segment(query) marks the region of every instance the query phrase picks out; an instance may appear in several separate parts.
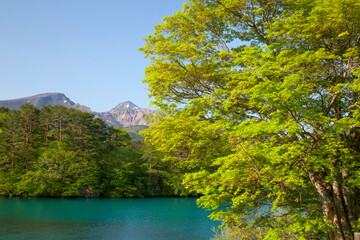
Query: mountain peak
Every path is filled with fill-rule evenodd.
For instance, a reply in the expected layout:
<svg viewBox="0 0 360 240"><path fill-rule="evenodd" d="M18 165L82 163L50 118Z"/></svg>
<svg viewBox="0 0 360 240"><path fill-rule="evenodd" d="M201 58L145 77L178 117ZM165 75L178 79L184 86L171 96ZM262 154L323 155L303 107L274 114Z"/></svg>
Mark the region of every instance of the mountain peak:
<svg viewBox="0 0 360 240"><path fill-rule="evenodd" d="M102 113L98 113L98 116L104 119L108 125L124 127L127 127L137 125L144 125L148 126L151 124L145 120L146 115L151 115L156 114L154 110L140 108L136 105L130 101L126 101L119 104L108 112Z"/></svg>
<svg viewBox="0 0 360 240"><path fill-rule="evenodd" d="M111 110L119 110L134 109L140 109L139 107L130 101L125 101L127 102L123 102L119 104L114 108Z"/></svg>

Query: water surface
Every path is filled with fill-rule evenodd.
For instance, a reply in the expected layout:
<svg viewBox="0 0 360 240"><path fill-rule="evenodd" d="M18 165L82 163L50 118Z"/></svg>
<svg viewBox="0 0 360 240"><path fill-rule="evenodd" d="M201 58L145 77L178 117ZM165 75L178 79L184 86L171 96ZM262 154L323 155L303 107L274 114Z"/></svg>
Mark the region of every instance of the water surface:
<svg viewBox="0 0 360 240"><path fill-rule="evenodd" d="M197 207L195 198L163 198L141 199L33 199L11 198L0 198L0 239L28 240L32 239L57 240L63 239L90 240L98 239L141 240L171 240L209 239L213 234L211 228L217 224L208 219L209 212Z"/></svg>

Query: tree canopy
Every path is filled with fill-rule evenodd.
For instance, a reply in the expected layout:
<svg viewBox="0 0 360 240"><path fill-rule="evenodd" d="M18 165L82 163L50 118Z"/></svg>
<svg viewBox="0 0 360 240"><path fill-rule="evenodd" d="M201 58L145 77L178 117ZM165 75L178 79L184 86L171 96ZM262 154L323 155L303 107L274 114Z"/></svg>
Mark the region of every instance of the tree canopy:
<svg viewBox="0 0 360 240"><path fill-rule="evenodd" d="M360 230L360 112L359 108L360 4L358 0L191 0L183 5L183 10L164 18L164 22L156 26L153 34L147 37L145 46L141 49L152 62L146 69L144 81L148 86L154 104L160 112L153 120L155 124L146 132L147 139L159 151L164 152L164 159L172 162L174 167L184 174L182 186L202 194L199 204L214 211L212 218L222 220L226 226L239 229L236 233L241 237L281 239L298 238L354 239L354 232Z"/></svg>
<svg viewBox="0 0 360 240"><path fill-rule="evenodd" d="M162 169L158 171L149 173L148 158L142 151L153 152L146 148L142 149L142 142L131 142L129 134L125 130L106 126L104 121L91 114L62 106L43 106L40 110L29 104L24 104L19 111L0 108L0 196L45 197L87 197L91 196L122 197L164 196L173 195L173 190L165 184L166 177L164 173L168 173L168 168L155 157L149 160L154 165L153 170Z"/></svg>

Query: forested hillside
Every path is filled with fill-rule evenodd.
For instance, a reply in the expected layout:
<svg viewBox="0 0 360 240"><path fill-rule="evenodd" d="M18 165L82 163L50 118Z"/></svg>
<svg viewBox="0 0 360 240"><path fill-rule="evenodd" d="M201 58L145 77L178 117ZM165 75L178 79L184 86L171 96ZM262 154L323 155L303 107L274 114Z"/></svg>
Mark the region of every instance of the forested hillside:
<svg viewBox="0 0 360 240"><path fill-rule="evenodd" d="M168 166L156 160L156 154L144 146L141 141L131 142L129 134L120 128L107 127L102 119L96 118L92 114L61 106L43 106L40 110L29 104L24 104L19 111L0 108L0 196L36 196L49 197L106 196L110 197L157 196L174 195L173 190L165 184Z"/></svg>

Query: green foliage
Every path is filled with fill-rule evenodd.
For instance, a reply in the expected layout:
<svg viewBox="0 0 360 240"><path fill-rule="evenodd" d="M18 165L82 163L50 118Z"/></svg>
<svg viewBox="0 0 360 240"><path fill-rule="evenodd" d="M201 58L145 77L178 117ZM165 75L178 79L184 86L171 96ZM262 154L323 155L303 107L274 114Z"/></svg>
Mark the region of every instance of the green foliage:
<svg viewBox="0 0 360 240"><path fill-rule="evenodd" d="M146 129L148 129L148 126L142 125L134 125L136 126L131 126L123 128L130 134L132 140L135 141L142 141L144 140L142 136L141 137L140 132Z"/></svg>
<svg viewBox="0 0 360 240"><path fill-rule="evenodd" d="M232 229L260 229L266 239L313 238L352 239L360 214L360 160L359 102L360 44L360 2L353 0L264 1L254 0L190 0L181 11L165 18L163 23L155 27L153 35L147 37L145 46L141 49L151 61L145 72L145 80L159 114L153 118L154 125L145 131L147 141L152 143L156 150L164 154L163 159L172 163L174 170L183 174L181 185L204 196L199 199L200 206L216 210L210 217L221 220Z"/></svg>
<svg viewBox="0 0 360 240"><path fill-rule="evenodd" d="M96 118L91 114L59 106L44 106L39 110L32 105L26 104L19 110L0 109L0 165L0 196L31 196L54 197L100 196L117 197L127 197L155 195L147 187L147 181L148 169L144 165L147 160L141 156L140 148L143 143L139 141L138 146L131 144L131 138L125 130L106 126L103 120ZM155 187L161 187L162 182L154 182ZM171 194L168 190L158 194Z"/></svg>

